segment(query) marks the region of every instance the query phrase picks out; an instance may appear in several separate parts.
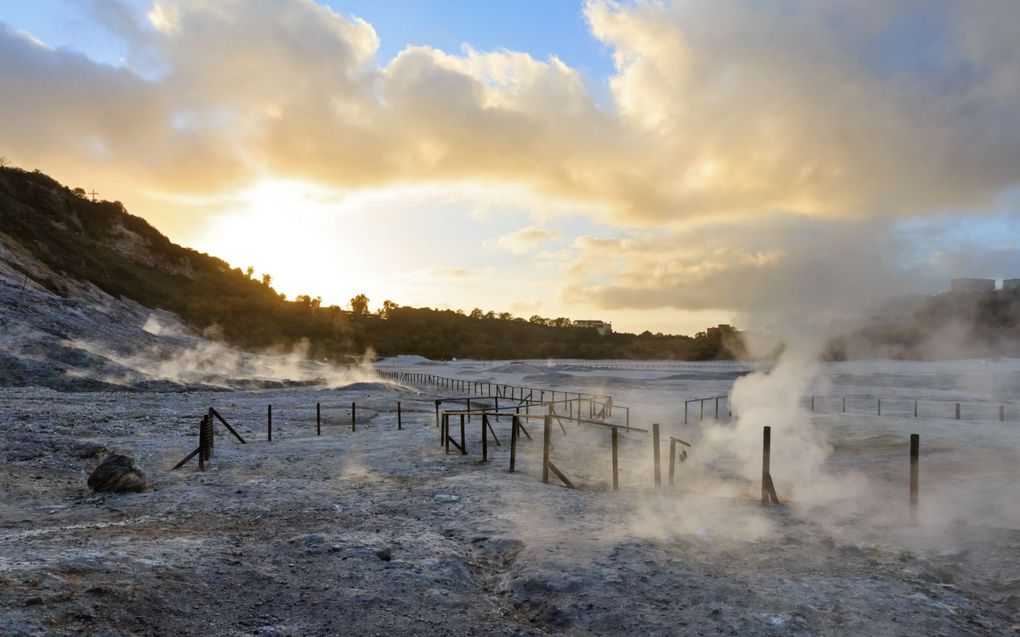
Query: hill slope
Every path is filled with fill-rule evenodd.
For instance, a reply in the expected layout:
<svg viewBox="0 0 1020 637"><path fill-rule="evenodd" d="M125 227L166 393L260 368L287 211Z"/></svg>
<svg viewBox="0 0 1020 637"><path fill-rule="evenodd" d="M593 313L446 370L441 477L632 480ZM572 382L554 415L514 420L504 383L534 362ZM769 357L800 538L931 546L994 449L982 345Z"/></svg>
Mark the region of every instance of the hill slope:
<svg viewBox="0 0 1020 637"><path fill-rule="evenodd" d="M382 355L417 354L433 358L529 358L552 357L591 358L675 358L700 360L731 357L726 347L733 331L723 326L706 330L695 337L621 334L600 336L592 330L563 326L570 322L562 318L557 326L487 314L473 318L458 312L389 305L384 315L351 313L336 307L320 307L308 297L289 302L267 285L251 279L220 259L174 244L144 220L128 213L119 202L93 202L41 173L3 167L0 171L0 276L13 286L22 285L70 300L103 294L144 307L173 313L198 332L209 331L228 344L248 350L280 349L287 351L299 346L309 357L323 361L343 361L372 349Z"/></svg>

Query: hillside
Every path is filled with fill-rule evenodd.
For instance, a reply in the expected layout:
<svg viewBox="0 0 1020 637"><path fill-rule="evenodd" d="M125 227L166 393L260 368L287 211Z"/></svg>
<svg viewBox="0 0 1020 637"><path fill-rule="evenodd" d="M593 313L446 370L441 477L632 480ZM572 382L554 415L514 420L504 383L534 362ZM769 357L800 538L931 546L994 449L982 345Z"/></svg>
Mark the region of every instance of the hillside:
<svg viewBox="0 0 1020 637"><path fill-rule="evenodd" d="M217 258L175 244L141 218L128 213L118 201L88 201L84 192L70 189L41 173L3 167L0 171L0 274L13 285L32 286L62 298L73 299L99 291L115 299L129 300L145 308L177 314L188 326L246 350L291 350L299 345L304 353L317 360L340 361L372 350L381 355L416 354L432 358L668 358L706 360L732 357L726 345L736 341L729 327L712 328L693 337L645 334L616 334L600 336L592 330L566 326L568 320L538 321L478 312L472 317L456 311L405 307L389 302L384 313L352 313L335 306L323 307L307 296L289 302L272 288Z"/></svg>

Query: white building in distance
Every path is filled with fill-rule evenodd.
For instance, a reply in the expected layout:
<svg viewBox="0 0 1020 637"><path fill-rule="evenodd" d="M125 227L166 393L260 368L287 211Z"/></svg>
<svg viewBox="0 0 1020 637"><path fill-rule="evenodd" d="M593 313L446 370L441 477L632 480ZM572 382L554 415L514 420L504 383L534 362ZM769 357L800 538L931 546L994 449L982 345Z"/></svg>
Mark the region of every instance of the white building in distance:
<svg viewBox="0 0 1020 637"><path fill-rule="evenodd" d="M573 326L597 330L596 331L603 336L612 333L612 327L611 323L599 320L573 320Z"/></svg>

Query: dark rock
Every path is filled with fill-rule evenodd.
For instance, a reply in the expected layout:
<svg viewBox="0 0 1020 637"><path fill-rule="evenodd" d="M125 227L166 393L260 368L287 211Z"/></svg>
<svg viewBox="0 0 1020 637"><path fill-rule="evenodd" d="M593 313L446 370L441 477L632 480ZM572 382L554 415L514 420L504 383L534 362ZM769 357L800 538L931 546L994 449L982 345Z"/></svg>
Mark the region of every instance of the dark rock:
<svg viewBox="0 0 1020 637"><path fill-rule="evenodd" d="M43 599L38 596L28 597L24 602L24 606L34 606L43 604Z"/></svg>
<svg viewBox="0 0 1020 637"><path fill-rule="evenodd" d="M392 558L392 554L390 548L383 548L385 549L380 549L375 552L376 556L383 561L390 561Z"/></svg>
<svg viewBox="0 0 1020 637"><path fill-rule="evenodd" d="M94 470L88 479L88 486L96 491L132 492L141 492L147 490L148 484L145 474L135 467L132 457L115 454L109 457Z"/></svg>

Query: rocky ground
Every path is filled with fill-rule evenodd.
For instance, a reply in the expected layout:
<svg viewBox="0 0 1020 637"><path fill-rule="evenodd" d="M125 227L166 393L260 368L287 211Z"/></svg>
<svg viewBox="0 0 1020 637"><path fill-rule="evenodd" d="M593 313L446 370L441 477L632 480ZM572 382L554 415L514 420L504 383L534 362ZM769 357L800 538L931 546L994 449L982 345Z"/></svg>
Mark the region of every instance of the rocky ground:
<svg viewBox="0 0 1020 637"><path fill-rule="evenodd" d="M607 491L608 453L601 441L572 429L554 434L554 456L582 488L574 491L540 481L540 442L521 442L521 472L507 474L509 422L494 424L502 442L487 465L479 462L479 423L469 424L470 456L447 455L441 450L429 395L378 384L357 384L341 389L290 388L269 391L65 393L39 388L0 389L0 635L286 635L379 634L998 635L1020 633L1020 529L958 520L950 535L921 526L870 523L865 515L841 516L795 503L763 510L754 499L753 485L731 497L695 495L681 468L679 485L656 494L647 471L648 437L624 435L622 491ZM89 473L111 451L133 456L153 485L141 494L95 494L84 486ZM197 445L197 418L213 405L249 440L241 446L218 425L212 468L201 474L194 462L174 473L169 469ZM273 404L274 441L265 441L265 405ZM323 403L323 436L315 436L315 402ZM395 401L404 404L404 430L396 430ZM858 447L837 448L836 457L850 463ZM358 431L350 429L350 401L357 401Z"/></svg>

